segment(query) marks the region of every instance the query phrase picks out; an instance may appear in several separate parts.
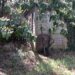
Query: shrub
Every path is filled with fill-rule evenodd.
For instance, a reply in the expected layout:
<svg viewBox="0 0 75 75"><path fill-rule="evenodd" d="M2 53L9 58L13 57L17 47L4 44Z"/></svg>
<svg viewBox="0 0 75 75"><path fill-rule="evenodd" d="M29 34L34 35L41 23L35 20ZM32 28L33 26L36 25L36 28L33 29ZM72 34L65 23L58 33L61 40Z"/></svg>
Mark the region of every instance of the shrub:
<svg viewBox="0 0 75 75"><path fill-rule="evenodd" d="M2 38L5 38L7 41L12 34L13 32L13 29L9 27L5 26L4 25L1 29Z"/></svg>
<svg viewBox="0 0 75 75"><path fill-rule="evenodd" d="M20 41L25 40L30 41L34 40L34 37L30 29L29 28L27 23L26 22L18 26L14 25L13 26L11 25L6 25L0 26L0 41L9 41L10 39L12 40L16 39L14 40L22 40Z"/></svg>
<svg viewBox="0 0 75 75"><path fill-rule="evenodd" d="M34 40L34 37L31 31L28 26L29 25L24 24L23 25L16 27L14 33L15 37L20 40L25 40L30 41Z"/></svg>
<svg viewBox="0 0 75 75"><path fill-rule="evenodd" d="M10 14L11 10L11 8L10 7L6 5L5 7L4 5L4 14Z"/></svg>
<svg viewBox="0 0 75 75"><path fill-rule="evenodd" d="M22 11L23 10L27 10L26 9L30 8L29 4L23 3L21 6Z"/></svg>

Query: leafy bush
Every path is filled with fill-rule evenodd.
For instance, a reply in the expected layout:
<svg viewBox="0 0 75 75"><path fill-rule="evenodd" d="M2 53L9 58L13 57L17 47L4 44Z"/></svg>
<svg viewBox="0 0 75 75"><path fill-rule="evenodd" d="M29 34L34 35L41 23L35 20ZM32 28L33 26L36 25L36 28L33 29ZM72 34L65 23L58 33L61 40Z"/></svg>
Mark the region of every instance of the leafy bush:
<svg viewBox="0 0 75 75"><path fill-rule="evenodd" d="M60 33L61 34L67 37L67 33L68 34L66 30L64 29L62 29Z"/></svg>
<svg viewBox="0 0 75 75"><path fill-rule="evenodd" d="M29 25L24 24L23 25L16 27L14 33L16 38L19 39L24 39L22 40L27 39L25 40L30 41L34 40L34 37L31 31L28 26Z"/></svg>
<svg viewBox="0 0 75 75"><path fill-rule="evenodd" d="M10 24L12 25L16 25L14 26L20 25L20 21L21 17L20 19L20 14L16 13L12 13L11 15L11 19Z"/></svg>
<svg viewBox="0 0 75 75"><path fill-rule="evenodd" d="M20 3L17 2L13 5L17 8L20 8Z"/></svg>
<svg viewBox="0 0 75 75"><path fill-rule="evenodd" d="M5 26L4 25L1 29L1 34L3 39L4 37L7 41L13 32L13 29Z"/></svg>
<svg viewBox="0 0 75 75"><path fill-rule="evenodd" d="M16 23L14 23L14 21L13 21L13 24L12 21L10 21L10 25L8 25L9 23L7 22L7 25L1 25L2 22L0 21L1 23L0 23L0 41L9 41L11 39L11 40L14 40L15 39L15 40L21 40L22 41L23 40L31 41L34 40L34 37L30 29L29 29L27 22L22 23L21 25L19 24L18 26ZM5 21L4 21L3 24L6 24L4 23ZM14 39L13 38L14 38ZM15 38L16 38L16 39Z"/></svg>
<svg viewBox="0 0 75 75"><path fill-rule="evenodd" d="M5 7L4 5L4 14L10 14L11 10L11 8L10 7L6 5Z"/></svg>
<svg viewBox="0 0 75 75"><path fill-rule="evenodd" d="M25 3L24 2L21 6L21 9L24 10L31 8L30 7L30 5Z"/></svg>

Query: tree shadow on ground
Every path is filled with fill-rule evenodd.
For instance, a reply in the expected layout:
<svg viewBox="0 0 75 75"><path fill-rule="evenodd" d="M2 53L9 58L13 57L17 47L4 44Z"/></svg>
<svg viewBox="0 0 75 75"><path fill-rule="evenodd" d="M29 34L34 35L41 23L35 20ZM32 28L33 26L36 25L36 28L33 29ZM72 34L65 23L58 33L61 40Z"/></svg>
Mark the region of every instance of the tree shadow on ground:
<svg viewBox="0 0 75 75"><path fill-rule="evenodd" d="M18 54L17 50L16 52L6 51L8 52L2 51L0 53L0 72L4 72L6 74L0 74L1 75L25 75L26 73L25 65L23 64L22 60ZM0 50L1 50L1 49L0 48Z"/></svg>
<svg viewBox="0 0 75 75"><path fill-rule="evenodd" d="M41 64L37 65L38 70L37 68L37 71L36 69L31 72L27 72L26 67L25 69L25 64L24 64L22 59L21 58L18 53L18 51L13 52L15 51L11 52L11 51L4 52L6 51L1 51L0 54L0 72L5 74L0 74L2 75L51 75L49 74L53 75L57 75L52 69L52 67L51 67L40 58L37 58L40 60L37 60L41 62L39 63Z"/></svg>

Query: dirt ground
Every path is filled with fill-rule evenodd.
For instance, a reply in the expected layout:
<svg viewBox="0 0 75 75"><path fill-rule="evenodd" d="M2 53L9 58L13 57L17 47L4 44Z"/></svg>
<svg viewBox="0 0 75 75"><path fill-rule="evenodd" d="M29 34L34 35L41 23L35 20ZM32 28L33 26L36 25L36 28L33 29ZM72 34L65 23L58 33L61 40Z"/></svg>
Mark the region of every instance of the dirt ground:
<svg viewBox="0 0 75 75"><path fill-rule="evenodd" d="M29 72L33 74L27 74L27 70L24 63L23 62L23 61L19 55L18 56L16 51L6 51L6 52L1 50L0 48L0 75L39 75L37 74L42 75L67 75L69 74L65 74L59 73L62 71L58 70L62 67L65 67L63 65L64 65L67 67L63 69L67 69L67 71L70 70L68 71L72 73L68 75L75 75L75 52L73 51L52 51L51 55L48 57L42 56L44 55L40 55L36 54L38 55L37 60L37 61L41 61L42 59L43 63L47 64L46 63L50 61L50 63L47 63L51 66L53 67L51 68L49 67L51 71L53 68L53 72L51 72L47 71L49 72L49 74L45 73L40 73L41 71L39 67L40 72L37 73L36 71L35 73ZM47 70L49 69L46 69L46 66L42 65L43 69L44 67L46 71ZM60 68L57 70L58 65L60 65ZM62 62L63 62L64 62L63 64ZM53 64L54 62L54 66ZM61 66L61 62L62 64ZM41 66L40 64L39 66Z"/></svg>

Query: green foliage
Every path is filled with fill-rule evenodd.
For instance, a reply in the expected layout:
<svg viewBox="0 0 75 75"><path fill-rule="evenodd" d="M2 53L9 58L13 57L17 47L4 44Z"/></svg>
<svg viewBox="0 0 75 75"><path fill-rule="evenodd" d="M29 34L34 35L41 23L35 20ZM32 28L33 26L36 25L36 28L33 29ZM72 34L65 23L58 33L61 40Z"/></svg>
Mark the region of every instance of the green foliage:
<svg viewBox="0 0 75 75"><path fill-rule="evenodd" d="M41 2L40 4L39 2L39 7L40 13L46 12L47 8L48 8L48 4L43 2Z"/></svg>
<svg viewBox="0 0 75 75"><path fill-rule="evenodd" d="M21 19L20 14L16 13L12 13L11 16L10 25L16 25L16 26L20 25L21 21Z"/></svg>
<svg viewBox="0 0 75 75"><path fill-rule="evenodd" d="M10 6L6 5L5 7L4 5L4 14L10 14L11 10Z"/></svg>
<svg viewBox="0 0 75 75"><path fill-rule="evenodd" d="M21 9L24 10L28 10L30 8L29 3L24 3L21 5Z"/></svg>
<svg viewBox="0 0 75 75"><path fill-rule="evenodd" d="M17 2L16 2L14 6L17 8L21 8L20 7L21 4Z"/></svg>
<svg viewBox="0 0 75 75"><path fill-rule="evenodd" d="M33 1L30 1L30 9L32 9L32 11L35 7L39 7L39 4Z"/></svg>
<svg viewBox="0 0 75 75"><path fill-rule="evenodd" d="M75 48L75 22L74 24L72 23L71 22L69 26L68 24L68 41L69 39L68 43L70 43L68 45L70 50L74 50Z"/></svg>
<svg viewBox="0 0 75 75"><path fill-rule="evenodd" d="M73 1L73 5L72 7L75 11L75 1Z"/></svg>
<svg viewBox="0 0 75 75"><path fill-rule="evenodd" d="M47 11L53 12L52 13L50 16L50 20L54 21L53 22L53 26L54 25L53 29L50 30L55 31L58 26L62 26L61 27L63 26L56 21L61 20L62 21L63 20L66 25L67 23L67 29L68 33L65 32L67 31L63 30L65 29L61 30L61 34L66 35L67 35L69 40L70 40L70 44L71 43L71 41L73 46L75 43L74 41L73 43L72 40L74 40L75 35L74 37L73 35L75 34L73 33L75 28L74 26L75 24L75 1L73 0L63 0L65 1L61 0L51 0L50 3L47 3L42 0L41 0L37 3L33 1L35 0L30 0L30 2L29 3L25 3L25 2L20 4L16 3L16 7L19 8L21 8L21 10L28 13L31 12L31 13L34 12L35 8L36 7L37 7L39 11L41 16L40 15L40 20L42 18L42 14L46 12ZM22 27L21 28L22 23L21 25L21 20L20 15L16 14L11 15L13 16L13 17L10 22L11 28L13 24L15 27L12 28L14 28L13 31L15 30L15 36L19 38L20 37L27 38L32 36L32 34L29 28L24 26ZM6 14L11 12L11 10L9 6L5 6L4 9L4 11ZM9 34L8 30L4 33L3 31L3 34L8 35L9 36L8 32ZM1 25L6 25L6 22L5 24L2 22L0 22ZM69 39L72 34L72 36L74 38ZM24 25L26 25L25 23ZM1 34L0 37L1 36L2 36ZM1 30L0 32L1 33Z"/></svg>
<svg viewBox="0 0 75 75"><path fill-rule="evenodd" d="M19 38L26 39L27 41L31 41L35 39L31 37L34 37L28 26L26 24L22 24L24 25L19 26L16 28L14 33L15 33L16 38L21 39Z"/></svg>
<svg viewBox="0 0 75 75"><path fill-rule="evenodd" d="M60 33L61 34L67 37L67 31L63 29L62 29Z"/></svg>
<svg viewBox="0 0 75 75"><path fill-rule="evenodd" d="M5 26L4 25L1 29L2 38L5 38L7 41L13 32L13 29Z"/></svg>
<svg viewBox="0 0 75 75"><path fill-rule="evenodd" d="M11 21L10 21L10 25L8 25L9 24L9 22L7 23L7 25L1 25L1 23L0 23L0 41L9 41L10 38L16 38L16 40L27 40L27 41L31 41L34 40L34 37L30 29L29 29L27 22L22 23L18 25L16 23L14 23L14 20L13 23L12 22L13 19L11 19ZM19 21L19 20L18 20ZM5 21L4 22L5 22ZM14 24L13 23L14 23ZM14 34L14 35L13 35Z"/></svg>

